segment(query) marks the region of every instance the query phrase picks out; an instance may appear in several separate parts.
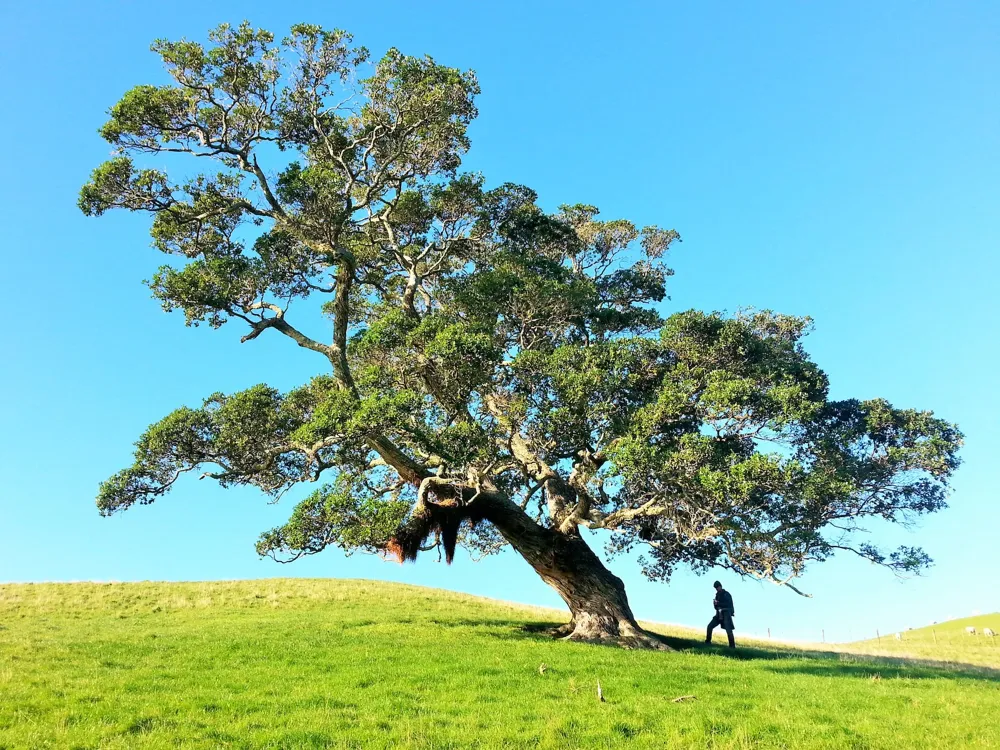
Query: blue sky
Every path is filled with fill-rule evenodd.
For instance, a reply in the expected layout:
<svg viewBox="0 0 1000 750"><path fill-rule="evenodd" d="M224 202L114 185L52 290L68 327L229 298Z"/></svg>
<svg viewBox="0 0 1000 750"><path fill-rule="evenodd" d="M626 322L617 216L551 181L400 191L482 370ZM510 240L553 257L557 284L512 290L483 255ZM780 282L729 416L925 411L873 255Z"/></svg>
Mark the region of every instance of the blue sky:
<svg viewBox="0 0 1000 750"><path fill-rule="evenodd" d="M924 578L905 582L860 561L841 558L811 570L800 583L812 600L767 585L724 577L736 599L740 630L811 640L856 638L1000 607L995 565L1000 511L994 473L1000 453L998 372L1000 190L1000 5L994 2L680 3L267 3L214 1L204 13L140 2L5 2L0 10L0 79L4 96L0 255L2 429L0 436L0 581L218 579L288 575L384 578L545 605L561 603L524 562L510 553L475 564L461 556L451 568L428 558L406 566L333 551L287 566L257 559L252 547L258 533L283 521L295 498L270 506L258 493L187 481L164 500L108 520L99 517L92 502L98 482L129 462L131 444L146 426L177 406L263 381L288 389L315 373L311 354L267 336L241 347L235 330L186 329L179 317L162 313L141 283L162 260L148 245L146 218L121 214L86 220L75 207L77 190L109 150L96 134L108 108L132 85L165 81L148 44L154 37L200 37L218 22L246 19L280 34L299 20L348 29L377 55L390 46L478 72L483 90L466 167L484 172L491 184L514 180L536 188L545 204L592 203L606 216L675 227L685 239L671 257L677 272L665 311L756 306L816 318L807 348L830 375L834 397L885 397L900 407L930 408L960 425L968 438L950 509L909 530L879 532L887 542L923 544L938 562ZM681 572L669 586L645 582L631 560L614 560L639 617L700 625L710 617L711 579Z"/></svg>

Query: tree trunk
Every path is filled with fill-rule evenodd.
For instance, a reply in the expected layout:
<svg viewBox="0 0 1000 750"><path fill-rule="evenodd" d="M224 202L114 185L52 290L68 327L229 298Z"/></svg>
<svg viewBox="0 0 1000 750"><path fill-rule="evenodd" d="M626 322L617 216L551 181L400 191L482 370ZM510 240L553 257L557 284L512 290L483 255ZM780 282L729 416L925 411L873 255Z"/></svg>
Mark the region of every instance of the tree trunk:
<svg viewBox="0 0 1000 750"><path fill-rule="evenodd" d="M490 510L486 517L523 558L531 565L541 578L558 592L569 608L572 616L571 622L556 631L568 640L613 643L626 647L671 650L662 641L642 630L636 622L629 605L623 582L608 570L583 539L576 534L568 535L540 526L507 498L495 495L488 499Z"/></svg>

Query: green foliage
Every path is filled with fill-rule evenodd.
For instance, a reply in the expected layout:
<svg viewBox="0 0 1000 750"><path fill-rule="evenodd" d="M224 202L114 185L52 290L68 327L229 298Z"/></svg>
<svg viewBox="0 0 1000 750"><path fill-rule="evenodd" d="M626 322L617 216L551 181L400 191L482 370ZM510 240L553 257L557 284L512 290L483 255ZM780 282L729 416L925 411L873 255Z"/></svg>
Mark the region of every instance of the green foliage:
<svg viewBox="0 0 1000 750"><path fill-rule="evenodd" d="M328 485L312 493L297 505L286 524L262 534L256 545L257 552L262 556L269 555L282 562L290 561L279 556L287 555L292 561L305 554L314 554L333 544L350 553L356 550L375 552L383 550L409 512L413 498L400 497L398 491L388 498L378 493L373 493L364 481L341 475L335 485Z"/></svg>
<svg viewBox="0 0 1000 750"><path fill-rule="evenodd" d="M110 111L111 119L99 131L101 136L110 143L117 145L131 143L147 145L152 149L166 133L183 133L191 124L190 113L197 100L191 92L169 86L156 87L142 84L128 91Z"/></svg>
<svg viewBox="0 0 1000 750"><path fill-rule="evenodd" d="M173 191L165 174L155 170L144 170L136 171L130 158L121 156L104 163L92 173L91 181L82 188L78 204L86 216L99 216L111 208L154 211L165 209L173 204Z"/></svg>
<svg viewBox="0 0 1000 750"><path fill-rule="evenodd" d="M242 243L234 240L233 235L243 222L245 213L240 194L242 179L239 175L221 173L212 178L201 175L181 187L188 200L176 200L165 210L156 212L151 229L154 247L167 254L183 255L189 258L230 257L242 255L244 248Z"/></svg>
<svg viewBox="0 0 1000 750"><path fill-rule="evenodd" d="M249 259L238 256L196 260L178 270L170 266L162 266L148 283L155 297L161 301L165 311L182 310L188 325L196 325L204 320L216 329L226 321L225 312L241 301L249 306L258 298L261 285L258 264Z"/></svg>
<svg viewBox="0 0 1000 750"><path fill-rule="evenodd" d="M229 395L218 393L207 398L200 409L181 408L149 427L136 443L135 463L101 485L97 505L104 515L127 508L136 502L147 503L167 490L180 474L206 464L216 465L221 471L208 473L224 484L250 484L276 495L295 482L310 479L315 464L324 460L322 450L328 446L314 447L316 442L350 429L349 415L338 422L320 408L328 401L329 381L321 376L308 386L285 396L263 384ZM312 429L313 443L305 444L296 440L316 416L319 424Z"/></svg>
<svg viewBox="0 0 1000 750"><path fill-rule="evenodd" d="M828 379L801 346L811 320L759 310L728 316L692 311L660 316L672 272L664 260L680 236L673 230L602 217L596 206L570 203L548 213L533 190L510 182L491 189L481 175L460 172L479 89L476 75L391 49L377 62L345 32L300 23L284 40L245 24L215 28L206 46L194 41L156 41L171 83L134 87L113 108L101 134L117 150L81 190L80 208L91 216L115 207L151 213L153 246L174 259L147 282L165 310L181 312L189 325L247 324L243 342L278 333L317 354L323 375L285 395L263 386L207 399L199 409L181 409L151 427L137 445L135 463L101 485L99 507L106 514L160 497L184 473L201 468L223 484L251 484L276 497L295 485L333 475L333 484L303 501L288 524L267 534L259 549L295 557L337 544L345 548L386 549L393 526L436 503L449 509L485 496L555 533L578 537L580 526L612 531L611 551L644 548L643 568L651 578L666 579L679 563L787 583L812 563L846 550L903 573L918 572L930 559L919 547L886 552L861 537L864 518L905 523L944 507L962 433L929 412L896 408L884 401L830 401ZM217 170L178 181L143 163L163 154L184 154ZM311 296L332 322L332 334L320 341L291 324L300 301ZM461 533L479 551L497 551L501 542L488 522ZM462 521L491 518L481 499L476 509L462 509Z"/></svg>
<svg viewBox="0 0 1000 750"><path fill-rule="evenodd" d="M374 74L365 81L370 96L360 114L361 127L368 133L381 129L391 129L392 137L375 140L374 156L378 162L417 176L427 176L437 173L454 173L460 163L459 155L468 149L469 143L466 134L468 123L478 114L472 100L480 92L475 74L437 65L430 57L418 58L406 56L396 49L390 49L377 65Z"/></svg>
<svg viewBox="0 0 1000 750"><path fill-rule="evenodd" d="M636 337L600 342L587 347L563 345L550 352L531 350L519 354L512 362L512 390L520 396L525 409L533 415L530 421L536 441L552 441L555 452L572 454L576 446L592 444L592 435L598 435L601 445L627 431L638 410L645 405L650 391L664 375L667 365L662 350L654 340Z"/></svg>
<svg viewBox="0 0 1000 750"><path fill-rule="evenodd" d="M427 314L410 334L407 343L410 351L416 350L433 365L441 383L441 387L464 401L469 393L485 382L501 359L503 352L492 331L441 315Z"/></svg>

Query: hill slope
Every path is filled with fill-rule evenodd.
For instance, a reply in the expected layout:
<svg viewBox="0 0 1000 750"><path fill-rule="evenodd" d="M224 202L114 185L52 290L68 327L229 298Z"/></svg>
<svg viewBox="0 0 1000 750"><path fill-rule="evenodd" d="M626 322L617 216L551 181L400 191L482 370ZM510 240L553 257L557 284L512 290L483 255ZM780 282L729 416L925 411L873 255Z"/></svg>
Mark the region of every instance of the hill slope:
<svg viewBox="0 0 1000 750"><path fill-rule="evenodd" d="M1000 745L1000 726L983 718L1000 714L1000 673L986 669L910 665L842 654L797 651L789 647L705 649L679 631L670 638L678 653L639 652L554 641L532 630L561 620L556 613L427 589L366 581L287 580L208 583L76 584L0 585L0 748L272 747L277 748L366 747L435 748L744 747L963 748ZM598 679L607 702L596 701Z"/></svg>
<svg viewBox="0 0 1000 750"><path fill-rule="evenodd" d="M881 638L847 644L841 648L848 651L890 656L907 656L919 658L1000 667L1000 637L989 638L982 635L984 628L990 628L996 633L1000 633L1000 612L941 622L931 626L898 632L901 637L898 641L893 633L883 634ZM964 629L969 626L976 627L977 635L970 635Z"/></svg>

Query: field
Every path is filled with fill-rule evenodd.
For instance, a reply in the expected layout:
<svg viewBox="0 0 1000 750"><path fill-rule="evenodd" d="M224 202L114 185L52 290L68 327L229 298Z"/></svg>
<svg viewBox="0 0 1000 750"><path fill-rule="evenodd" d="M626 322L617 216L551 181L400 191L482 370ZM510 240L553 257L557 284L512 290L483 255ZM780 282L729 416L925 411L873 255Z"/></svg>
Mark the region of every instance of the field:
<svg viewBox="0 0 1000 750"><path fill-rule="evenodd" d="M900 632L901 640L896 640L893 632L880 638L847 645L842 649L882 656L904 656L912 658L960 662L1000 668L1000 637L988 638L982 635L983 628L990 628L996 633L1000 633L1000 613L953 620L922 628ZM971 636L964 631L967 626L976 627L977 636Z"/></svg>
<svg viewBox="0 0 1000 750"><path fill-rule="evenodd" d="M699 646L692 631L663 631L678 653L641 652L552 641L537 630L562 619L562 614L428 589L366 581L290 579L215 583L73 584L0 584L0 748L665 748L1000 748L1000 649L960 632L953 642L928 645L922 631L908 631L903 642L860 643L840 650L911 650L921 661L762 644L735 652ZM976 666L925 661L942 656ZM599 680L606 701L596 699Z"/></svg>

